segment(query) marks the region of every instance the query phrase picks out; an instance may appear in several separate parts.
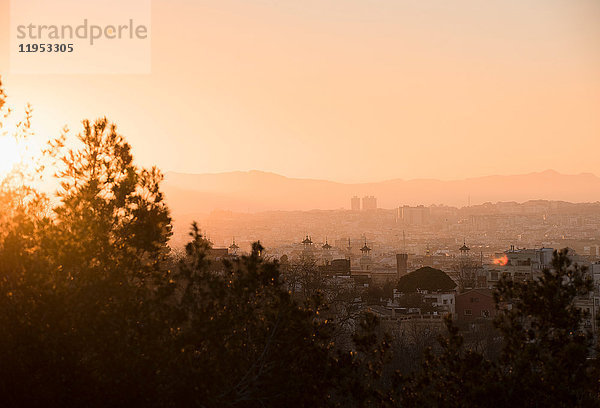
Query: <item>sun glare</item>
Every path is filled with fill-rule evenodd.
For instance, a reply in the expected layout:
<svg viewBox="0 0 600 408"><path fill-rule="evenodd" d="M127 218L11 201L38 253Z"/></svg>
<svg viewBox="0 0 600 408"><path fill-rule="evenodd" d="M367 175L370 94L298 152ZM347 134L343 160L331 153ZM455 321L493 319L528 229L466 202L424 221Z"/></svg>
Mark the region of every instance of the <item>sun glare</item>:
<svg viewBox="0 0 600 408"><path fill-rule="evenodd" d="M0 136L0 178L4 176L11 171L14 167L22 158L22 150L15 138L11 136Z"/></svg>

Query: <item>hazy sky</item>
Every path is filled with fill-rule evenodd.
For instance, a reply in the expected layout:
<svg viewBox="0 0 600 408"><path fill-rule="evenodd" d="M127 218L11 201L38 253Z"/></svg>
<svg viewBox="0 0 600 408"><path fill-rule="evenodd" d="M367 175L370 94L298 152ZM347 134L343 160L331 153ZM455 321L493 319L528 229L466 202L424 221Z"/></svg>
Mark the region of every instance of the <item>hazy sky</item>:
<svg viewBox="0 0 600 408"><path fill-rule="evenodd" d="M600 0L278 0L162 0L153 2L152 44L152 75L65 75L39 76L7 75L7 29L0 33L0 70L8 92L17 107L28 101L34 105L36 129L55 136L64 124L76 125L81 119L106 115L116 122L133 145L139 163L156 164L164 170L199 173L257 169L293 176L346 181L373 181L385 179L429 177L447 179L494 174L516 174L552 168L565 173L600 172ZM8 0L0 0L0 27L7 26Z"/></svg>

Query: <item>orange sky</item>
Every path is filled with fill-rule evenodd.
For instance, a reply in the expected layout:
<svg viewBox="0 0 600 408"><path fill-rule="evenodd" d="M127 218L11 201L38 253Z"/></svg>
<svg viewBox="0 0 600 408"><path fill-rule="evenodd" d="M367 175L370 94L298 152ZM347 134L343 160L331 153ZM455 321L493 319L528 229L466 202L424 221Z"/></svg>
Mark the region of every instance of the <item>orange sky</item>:
<svg viewBox="0 0 600 408"><path fill-rule="evenodd" d="M29 101L35 106L35 126L53 137L64 124L76 125L81 118L108 115L129 139L141 164L157 164L164 170L198 173L256 169L292 176L347 181L373 181L387 179L429 177L447 179L494 174L516 174L552 168L565 173L591 172L599 175L600 127L600 3L596 0L302 0L216 0L206 1L162 0L153 2L152 51L152 75L54 75L40 76L8 75L7 30L0 32L0 72L15 107ZM8 0L0 0L0 27L7 27Z"/></svg>

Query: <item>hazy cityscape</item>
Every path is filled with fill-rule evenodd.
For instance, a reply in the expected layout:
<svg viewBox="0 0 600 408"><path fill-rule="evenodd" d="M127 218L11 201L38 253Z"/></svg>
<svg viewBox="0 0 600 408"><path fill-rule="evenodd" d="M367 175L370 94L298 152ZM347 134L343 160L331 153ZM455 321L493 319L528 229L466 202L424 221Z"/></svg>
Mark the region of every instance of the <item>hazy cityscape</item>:
<svg viewBox="0 0 600 408"><path fill-rule="evenodd" d="M443 304L454 305L455 297L472 289L482 290L488 297L486 317L479 313L474 316L446 305L431 314L440 317L448 313L458 320L494 319L491 291L502 276L518 276L518 280L537 279L544 268L551 268L552 251L569 247L572 259L580 265L588 267L596 286L591 298L580 299L591 314L588 324L595 329L600 302L600 203L572 203L561 201L535 200L522 203L512 202L487 203L459 208L441 205L423 206L404 206L393 209L377 208L377 197L371 196L349 198L348 209L300 211L271 211L255 213L240 213L218 210L199 220L216 253L238 256L250 252L251 243L258 241L265 247L264 254L269 258L284 262L298 262L308 256L314 263L315 271L319 269L333 281L343 276L356 289L393 287L403 276L426 267L441 270L453 280L457 289L443 294L423 290L422 297L437 307L441 306L440 295L449 297ZM395 290L371 303L363 298L362 308L372 310L374 306L382 318L394 317L399 308ZM176 227L172 243L185 242L187 232ZM424 317L416 307L412 313L403 307L403 312L412 319ZM432 324L439 330L443 322L439 319ZM469 275L470 283L465 287L465 275Z"/></svg>
<svg viewBox="0 0 600 408"><path fill-rule="evenodd" d="M538 200L522 203L511 202L489 203L460 208L445 206L404 206L393 209L374 208L365 210L355 209L296 211L270 211L254 213L241 213L217 209L207 216L195 218L216 246L227 247L233 238L248 252L251 243L260 240L275 254L284 255L286 247L298 247L306 234L310 235L317 244L324 244L327 238L338 256L347 256L348 239L354 242L352 256L359 255L357 243L366 240L373 246L373 255L377 257L400 251L419 257L427 255L437 264L444 258L455 257L464 241L468 241L472 251L486 262L513 245L520 248L537 248L546 247L557 248L570 247L593 262L599 254L600 234L600 203L572 203L555 201ZM186 242L189 222L175 213L175 228L174 242ZM183 224L179 229L178 221Z"/></svg>

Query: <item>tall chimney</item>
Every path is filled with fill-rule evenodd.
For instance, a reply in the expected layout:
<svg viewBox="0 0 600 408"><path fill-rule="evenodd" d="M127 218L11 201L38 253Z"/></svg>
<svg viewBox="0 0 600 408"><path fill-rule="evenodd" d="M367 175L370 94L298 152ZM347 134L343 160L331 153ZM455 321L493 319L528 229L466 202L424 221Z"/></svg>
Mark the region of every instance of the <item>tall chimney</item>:
<svg viewBox="0 0 600 408"><path fill-rule="evenodd" d="M407 267L408 254L404 253L400 254L396 254L397 265L397 277L398 279L403 276L407 274Z"/></svg>

